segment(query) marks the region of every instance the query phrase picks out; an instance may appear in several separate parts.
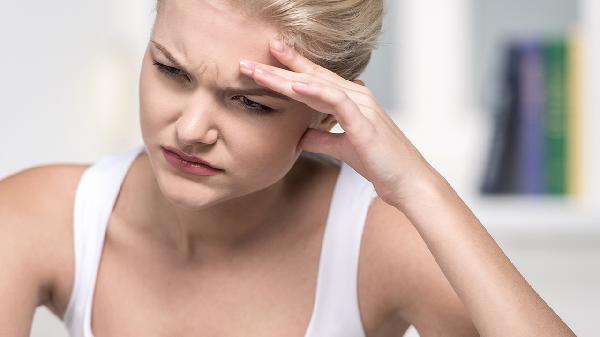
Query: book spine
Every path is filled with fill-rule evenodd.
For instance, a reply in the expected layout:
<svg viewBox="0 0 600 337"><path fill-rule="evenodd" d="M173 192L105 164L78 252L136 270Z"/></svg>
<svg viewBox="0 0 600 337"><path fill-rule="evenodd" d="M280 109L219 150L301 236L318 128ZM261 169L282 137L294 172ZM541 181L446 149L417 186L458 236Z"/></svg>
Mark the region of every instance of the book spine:
<svg viewBox="0 0 600 337"><path fill-rule="evenodd" d="M546 100L545 159L545 172L544 176L546 189L548 194L559 195L565 194L566 186L566 142L567 120L566 116L567 110L567 94L566 81L567 77L566 52L565 40L553 40L548 42L544 47L544 52L546 79L546 88L545 92Z"/></svg>
<svg viewBox="0 0 600 337"><path fill-rule="evenodd" d="M581 154L582 144L582 133L581 119L582 115L581 78L581 37L578 29L574 29L571 33L568 40L567 55L567 118L568 129L566 137L567 147L566 160L567 164L566 181L566 190L567 194L579 199L582 195L581 177L582 173L582 158Z"/></svg>
<svg viewBox="0 0 600 337"><path fill-rule="evenodd" d="M518 192L522 194L544 194L544 178L543 169L545 148L544 143L544 86L543 48L539 41L528 41L521 43L519 70L520 74L518 118L517 133L518 142L517 153L518 181Z"/></svg>
<svg viewBox="0 0 600 337"><path fill-rule="evenodd" d="M518 104L518 80L519 48L514 44L509 44L506 49L503 70L502 68L503 81L500 94L498 98L494 116L493 133L480 191L485 194L500 194L514 192L514 168L513 170L514 155L512 150L516 146L515 142L516 112Z"/></svg>

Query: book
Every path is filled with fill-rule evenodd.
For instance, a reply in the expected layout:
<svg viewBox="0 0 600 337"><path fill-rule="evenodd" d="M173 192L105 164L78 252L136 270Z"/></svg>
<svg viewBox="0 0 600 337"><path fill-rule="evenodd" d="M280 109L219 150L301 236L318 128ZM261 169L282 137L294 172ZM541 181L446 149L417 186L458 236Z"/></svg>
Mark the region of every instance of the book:
<svg viewBox="0 0 600 337"><path fill-rule="evenodd" d="M516 191L516 167L514 164L514 149L517 147L515 134L516 128L516 113L518 105L519 66L519 48L514 42L507 45L503 59L501 92L499 94L493 118L493 133L483 176L479 191L484 194L501 194L510 193Z"/></svg>
<svg viewBox="0 0 600 337"><path fill-rule="evenodd" d="M544 57L545 81L545 93L546 105L545 124L546 122L545 135L544 180L547 194L557 195L561 195L565 194L566 186L566 145L567 119L567 94L566 81L567 77L566 46L564 39L554 39L546 42L543 48Z"/></svg>
<svg viewBox="0 0 600 337"><path fill-rule="evenodd" d="M567 144L566 161L566 194L577 198L582 196L583 188L581 181L582 169L582 157L581 153L582 143L582 127L581 123L582 113L582 99L581 92L582 88L581 81L581 33L576 27L569 35L567 42L567 65L568 69L567 74L567 112L567 131L566 140Z"/></svg>
<svg viewBox="0 0 600 337"><path fill-rule="evenodd" d="M545 190L544 167L546 146L545 145L545 102L544 49L541 41L533 39L519 42L519 74L517 118L516 137L517 142L516 153L516 162L518 174L517 189L518 194L543 194Z"/></svg>

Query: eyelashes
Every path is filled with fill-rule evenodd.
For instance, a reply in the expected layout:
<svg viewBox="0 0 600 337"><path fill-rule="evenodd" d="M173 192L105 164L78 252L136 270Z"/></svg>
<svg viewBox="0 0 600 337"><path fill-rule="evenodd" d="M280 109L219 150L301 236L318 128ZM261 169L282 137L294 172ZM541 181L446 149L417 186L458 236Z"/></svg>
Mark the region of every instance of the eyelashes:
<svg viewBox="0 0 600 337"><path fill-rule="evenodd" d="M265 113L267 112L271 112L274 110L273 109L269 107L253 101L249 99L245 96L241 96L239 95L237 96L232 97L235 98L239 98L239 102L243 105L245 109L252 111L256 111Z"/></svg>
<svg viewBox="0 0 600 337"><path fill-rule="evenodd" d="M275 110L272 108L249 99L245 96L238 95L233 97L233 99L239 102L245 110L256 113L269 113ZM165 65L159 62L153 61L153 65L157 67L158 71L167 76L171 78L178 79L182 79L190 83L190 77L182 71L180 69Z"/></svg>
<svg viewBox="0 0 600 337"><path fill-rule="evenodd" d="M190 81L190 78L182 71L176 68L168 66L158 62L154 61L151 63L153 64L157 67L160 72L170 77L178 77L185 78L186 81Z"/></svg>
<svg viewBox="0 0 600 337"><path fill-rule="evenodd" d="M187 80L189 81L190 80L188 76L180 70L176 68L165 65L155 61L153 61L153 65L157 66L158 70L167 75L173 77L183 77Z"/></svg>

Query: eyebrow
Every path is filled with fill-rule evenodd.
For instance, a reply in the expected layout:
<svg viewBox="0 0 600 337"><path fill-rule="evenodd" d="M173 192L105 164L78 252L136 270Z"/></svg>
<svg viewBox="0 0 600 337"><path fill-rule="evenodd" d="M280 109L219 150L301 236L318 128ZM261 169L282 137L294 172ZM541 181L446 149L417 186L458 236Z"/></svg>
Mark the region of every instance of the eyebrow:
<svg viewBox="0 0 600 337"><path fill-rule="evenodd" d="M292 99L287 96L269 89L262 87L241 88L237 87L225 87L224 91L231 94L237 95L260 96L268 96L282 100L289 101ZM176 60L173 56L164 46L154 40L150 40L160 52L175 66L188 73L189 73L182 64Z"/></svg>

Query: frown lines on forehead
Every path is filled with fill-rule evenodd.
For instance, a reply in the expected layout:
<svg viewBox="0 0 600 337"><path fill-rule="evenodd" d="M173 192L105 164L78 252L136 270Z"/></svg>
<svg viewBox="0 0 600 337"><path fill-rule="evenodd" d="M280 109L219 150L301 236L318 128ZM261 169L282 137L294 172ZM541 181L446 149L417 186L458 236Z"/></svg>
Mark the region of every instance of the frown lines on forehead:
<svg viewBox="0 0 600 337"><path fill-rule="evenodd" d="M275 98L286 101L290 101L291 98L282 94L278 93L267 88L258 86L259 87L227 87L223 88L223 92L237 95L258 96L267 96ZM187 70L186 71L187 67L183 65L183 62L177 60L169 50L161 44L156 41L151 40L155 47L176 67L185 72L190 76L193 76L191 72ZM203 71L206 70L206 66Z"/></svg>
<svg viewBox="0 0 600 337"><path fill-rule="evenodd" d="M185 62L180 61L175 57L173 55L168 49L161 44L156 41L152 40L151 41L153 44L169 61L173 63L173 66L178 68L183 71L188 72L186 73L190 74L196 69L187 69L190 67L186 65L185 64L184 66ZM204 65L204 69L200 72L202 73L206 70L207 66L203 64L196 67L199 68Z"/></svg>

